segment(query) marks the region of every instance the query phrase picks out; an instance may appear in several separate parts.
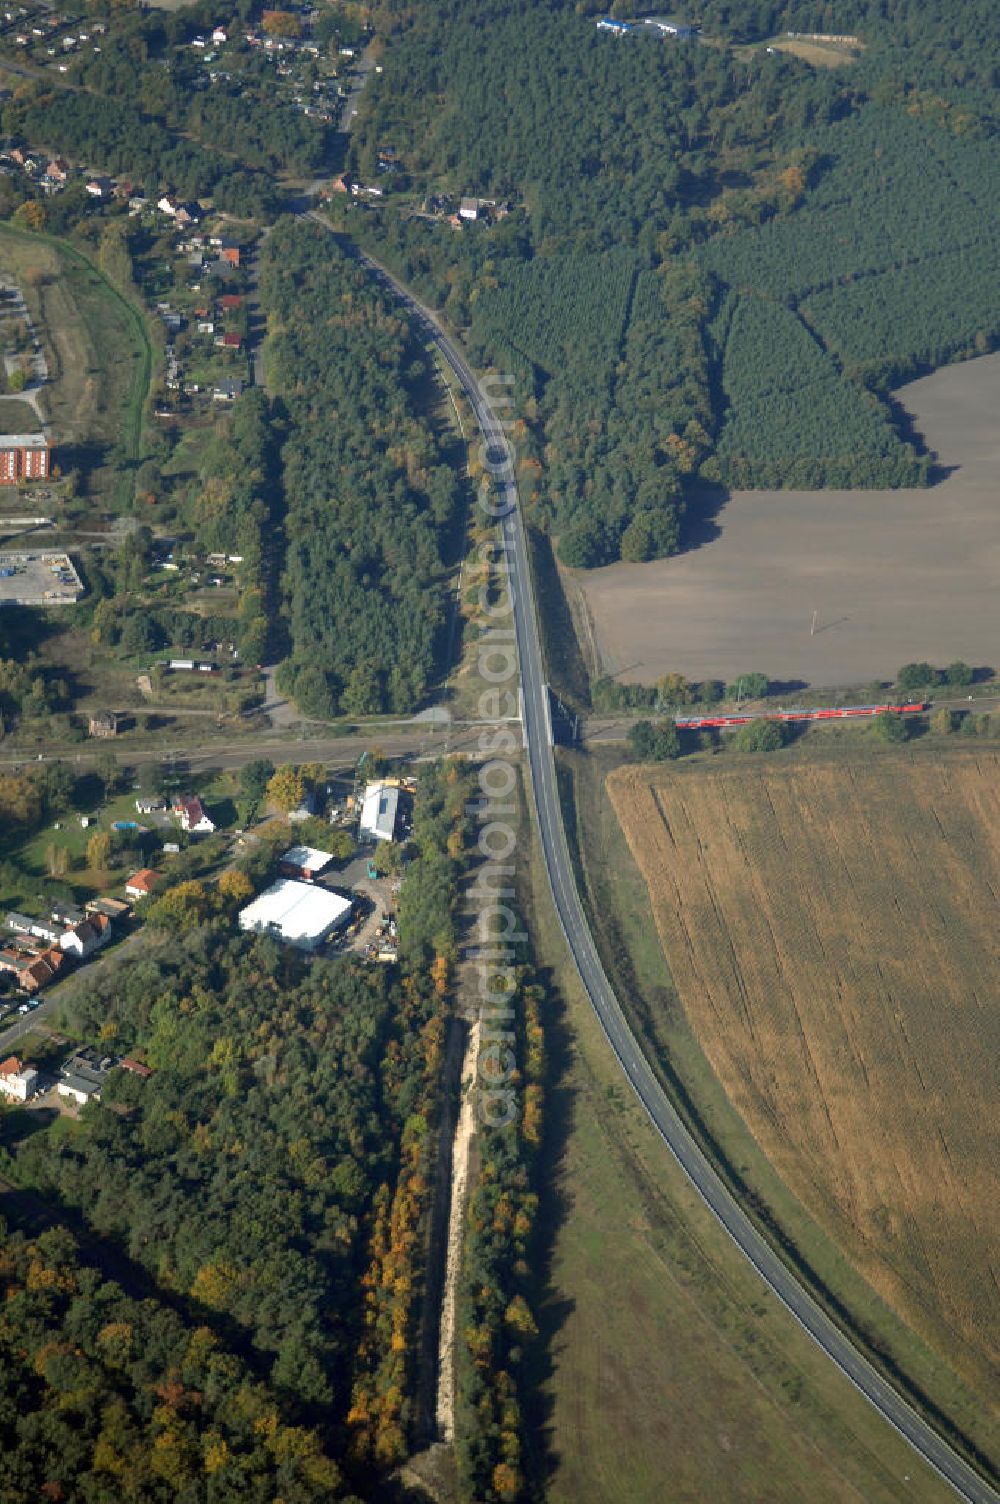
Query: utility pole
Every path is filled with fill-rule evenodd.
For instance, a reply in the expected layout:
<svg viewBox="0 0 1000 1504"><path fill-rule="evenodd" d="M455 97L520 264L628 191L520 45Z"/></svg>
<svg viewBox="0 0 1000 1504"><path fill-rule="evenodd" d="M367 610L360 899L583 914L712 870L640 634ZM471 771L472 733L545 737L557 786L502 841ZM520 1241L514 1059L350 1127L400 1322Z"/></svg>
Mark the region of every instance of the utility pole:
<svg viewBox="0 0 1000 1504"><path fill-rule="evenodd" d="M816 610L813 610L810 633L811 637L815 635L818 614Z"/></svg>

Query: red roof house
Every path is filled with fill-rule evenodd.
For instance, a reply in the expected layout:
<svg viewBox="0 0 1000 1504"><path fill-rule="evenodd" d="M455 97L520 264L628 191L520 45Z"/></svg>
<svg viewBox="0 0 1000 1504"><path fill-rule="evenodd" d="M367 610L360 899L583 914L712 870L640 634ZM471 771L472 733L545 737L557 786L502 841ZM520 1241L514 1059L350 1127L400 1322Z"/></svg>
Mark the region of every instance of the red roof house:
<svg viewBox="0 0 1000 1504"><path fill-rule="evenodd" d="M152 1068L130 1057L122 1057L119 1063L122 1068L129 1072L138 1076L143 1079L148 1079L153 1073Z"/></svg>
<svg viewBox="0 0 1000 1504"><path fill-rule="evenodd" d="M66 957L59 948L51 948L40 955L20 973L20 982L25 991L36 992L54 978L64 963Z"/></svg>
<svg viewBox="0 0 1000 1504"><path fill-rule="evenodd" d="M173 802L173 813L179 819L182 829L190 833L212 833L217 828L206 812L198 796L178 796Z"/></svg>
<svg viewBox="0 0 1000 1504"><path fill-rule="evenodd" d="M160 874L153 869L142 869L130 877L125 886L125 890L128 895L135 898L145 898L151 893L156 884L160 879Z"/></svg>

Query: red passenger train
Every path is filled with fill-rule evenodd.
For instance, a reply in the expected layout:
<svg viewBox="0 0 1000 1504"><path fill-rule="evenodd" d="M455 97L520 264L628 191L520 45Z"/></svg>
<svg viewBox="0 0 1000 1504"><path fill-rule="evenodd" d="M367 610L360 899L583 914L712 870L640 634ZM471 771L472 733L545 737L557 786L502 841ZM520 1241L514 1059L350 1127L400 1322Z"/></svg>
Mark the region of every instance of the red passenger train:
<svg viewBox="0 0 1000 1504"><path fill-rule="evenodd" d="M883 713L902 715L921 713L929 708L925 702L914 702L901 705L886 704L856 706L805 708L723 715L679 716L674 719L677 730L737 727L759 719L788 723L796 722L861 718L872 718Z"/></svg>

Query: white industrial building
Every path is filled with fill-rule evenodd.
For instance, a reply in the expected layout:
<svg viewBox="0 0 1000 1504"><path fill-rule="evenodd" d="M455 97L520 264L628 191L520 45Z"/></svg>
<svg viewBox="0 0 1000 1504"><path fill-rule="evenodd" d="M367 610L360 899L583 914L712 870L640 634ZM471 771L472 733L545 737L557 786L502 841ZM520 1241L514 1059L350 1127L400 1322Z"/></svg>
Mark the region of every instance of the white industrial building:
<svg viewBox="0 0 1000 1504"><path fill-rule="evenodd" d="M309 881L321 874L333 859L332 854L304 845L296 845L285 852L281 858L279 866L282 875L291 878L298 878Z"/></svg>
<svg viewBox="0 0 1000 1504"><path fill-rule="evenodd" d="M643 24L647 27L658 32L663 35L680 39L691 39L696 33L696 27L689 22L671 17L657 16L643 17Z"/></svg>
<svg viewBox="0 0 1000 1504"><path fill-rule="evenodd" d="M351 900L309 883L281 878L263 892L239 914L240 927L245 931L267 934L304 950L313 951L319 948L332 932L344 925L349 918L353 907Z"/></svg>
<svg viewBox="0 0 1000 1504"><path fill-rule="evenodd" d="M381 782L373 782L366 786L359 823L359 836L362 840L367 839L390 842L394 840L399 801L399 789Z"/></svg>

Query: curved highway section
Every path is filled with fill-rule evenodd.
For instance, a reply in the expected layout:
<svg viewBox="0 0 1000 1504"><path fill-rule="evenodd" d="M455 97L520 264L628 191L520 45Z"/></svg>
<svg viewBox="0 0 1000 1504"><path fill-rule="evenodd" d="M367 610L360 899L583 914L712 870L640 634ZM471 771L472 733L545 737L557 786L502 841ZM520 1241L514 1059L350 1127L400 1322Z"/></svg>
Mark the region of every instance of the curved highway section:
<svg viewBox="0 0 1000 1504"><path fill-rule="evenodd" d="M599 1022L631 1086L666 1145L708 1208L779 1300L848 1379L911 1446L968 1504L1000 1504L1000 1496L908 1403L869 1362L803 1286L744 1213L678 1115L645 1058L605 974L577 891L560 807L550 732L549 705L525 537L511 453L501 423L466 360L429 311L372 259L359 252L364 265L410 309L459 380L481 427L497 492L496 503L510 576L523 695L524 731L536 817L554 903L565 938ZM317 213L316 222L331 228Z"/></svg>

